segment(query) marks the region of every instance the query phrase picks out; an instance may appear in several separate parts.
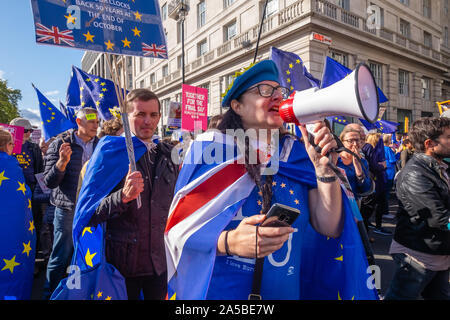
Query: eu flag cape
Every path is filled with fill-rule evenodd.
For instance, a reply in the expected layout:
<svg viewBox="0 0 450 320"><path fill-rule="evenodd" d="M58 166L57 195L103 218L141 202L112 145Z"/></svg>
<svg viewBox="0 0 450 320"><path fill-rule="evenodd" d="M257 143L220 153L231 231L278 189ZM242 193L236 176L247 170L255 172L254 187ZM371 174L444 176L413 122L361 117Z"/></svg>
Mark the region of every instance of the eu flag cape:
<svg viewBox="0 0 450 320"><path fill-rule="evenodd" d="M33 276L35 260L35 253L36 231L31 210L31 192L25 181L22 171L16 159L4 152L0 152L0 199L1 203L0 216L0 300L19 300L30 299L33 281Z"/></svg>
<svg viewBox="0 0 450 320"><path fill-rule="evenodd" d="M78 267L83 276L81 280L81 289L67 289L67 279L63 279L51 299L103 299L110 298L107 300L127 299L126 294L123 289L124 279L116 269L105 261L103 248L104 240L104 229L101 224L94 227L89 226L89 221L101 202L126 175L129 168L125 137L105 136L99 142L88 164L76 206L73 224L73 240L75 251L71 262ZM146 147L137 137L132 137L136 161L145 153Z"/></svg>
<svg viewBox="0 0 450 320"><path fill-rule="evenodd" d="M174 199L171 206L165 234L166 252L168 267L168 299L246 299L250 292L253 276L254 260L235 256L216 257L216 246L219 235L225 229L235 228L244 217L261 213L261 198L255 185L248 175L243 165L239 163L240 156L222 134L208 132L197 138L189 148L177 181ZM368 265L362 243L353 217L351 205L345 194L342 193L344 228L340 238L330 239L317 233L309 223L308 191L316 187L315 172L303 145L290 137L284 137L279 151L273 155L269 166L278 167L278 171L273 178L273 201L299 208L301 213L293 226L296 230L282 248L265 259L261 293L264 299L377 299L376 290L367 286ZM209 161L219 156L223 156L224 161Z"/></svg>

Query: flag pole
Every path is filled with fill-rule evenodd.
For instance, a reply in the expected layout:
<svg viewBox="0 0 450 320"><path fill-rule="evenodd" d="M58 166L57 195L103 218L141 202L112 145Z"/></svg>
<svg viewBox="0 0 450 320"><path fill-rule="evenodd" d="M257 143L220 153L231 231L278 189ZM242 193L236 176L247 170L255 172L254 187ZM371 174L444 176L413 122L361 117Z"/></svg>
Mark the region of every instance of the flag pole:
<svg viewBox="0 0 450 320"><path fill-rule="evenodd" d="M126 87L126 83L124 83L122 87L118 73L119 68L117 62L117 55L115 57L108 53L106 53L107 59L114 85L120 108L122 121L125 135L126 145L128 157L132 173L133 172L137 171L135 159L135 155L132 140L130 127L129 123L127 110ZM141 196L139 195L137 199L137 206L139 209L142 205ZM113 58L115 68L113 69L110 59ZM122 62L124 64L124 58Z"/></svg>
<svg viewBox="0 0 450 320"><path fill-rule="evenodd" d="M263 24L265 19L266 11L268 3L268 0L266 0L264 6L261 22L260 24L258 36L256 46L255 53L253 61L254 64L256 61L257 56L258 52L259 44L262 31Z"/></svg>

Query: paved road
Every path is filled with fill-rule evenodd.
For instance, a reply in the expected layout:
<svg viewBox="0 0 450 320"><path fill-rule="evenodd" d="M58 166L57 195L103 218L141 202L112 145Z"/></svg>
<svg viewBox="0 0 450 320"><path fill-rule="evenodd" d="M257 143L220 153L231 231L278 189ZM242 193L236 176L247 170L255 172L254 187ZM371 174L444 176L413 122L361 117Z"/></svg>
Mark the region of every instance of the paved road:
<svg viewBox="0 0 450 320"><path fill-rule="evenodd" d="M380 267L381 275L381 285L380 292L382 296L386 293L393 276L394 268L394 263L391 256L388 254L392 236L379 235L370 230L369 231L369 237L373 237L375 241L372 245L375 257L376 265ZM42 296L42 290L45 280L45 270L39 273L35 279L33 287L32 296L32 300L40 300ZM383 219L383 227L387 229L393 233L395 226L395 219ZM397 208L396 199L390 200L389 208L391 213L395 215ZM37 263L39 266L43 266L43 261L38 259Z"/></svg>

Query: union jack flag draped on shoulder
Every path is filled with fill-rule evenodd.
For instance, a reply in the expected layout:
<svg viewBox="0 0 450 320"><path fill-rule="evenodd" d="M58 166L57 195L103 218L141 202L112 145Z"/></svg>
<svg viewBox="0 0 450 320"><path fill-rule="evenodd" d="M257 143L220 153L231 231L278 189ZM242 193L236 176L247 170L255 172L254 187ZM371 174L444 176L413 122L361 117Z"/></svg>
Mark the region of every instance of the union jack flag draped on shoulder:
<svg viewBox="0 0 450 320"><path fill-rule="evenodd" d="M261 195L241 162L242 158L234 143L218 132L207 132L198 137L189 147L180 172L165 231L166 254L168 267L168 299L246 299L251 290L255 260L236 256L216 256L216 246L219 235L225 229L236 228L243 218L261 213ZM353 217L351 205L346 195L342 192L344 228L340 238L331 239L317 233L309 223L308 191L317 187L314 169L302 143L288 135L282 138L279 150L273 152L267 168L272 167L279 170L273 177L272 187L273 193L272 201L298 208L302 212L293 225L295 231L281 249L265 258L261 294L264 299L377 299L376 290L367 286L368 273L366 255Z"/></svg>

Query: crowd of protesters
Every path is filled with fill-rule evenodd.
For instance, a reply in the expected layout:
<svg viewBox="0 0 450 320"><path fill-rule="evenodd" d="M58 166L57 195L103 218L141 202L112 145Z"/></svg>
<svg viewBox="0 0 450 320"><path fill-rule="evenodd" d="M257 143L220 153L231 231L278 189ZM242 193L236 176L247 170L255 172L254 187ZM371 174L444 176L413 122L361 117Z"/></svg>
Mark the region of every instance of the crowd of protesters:
<svg viewBox="0 0 450 320"><path fill-rule="evenodd" d="M450 119L444 116L439 118L423 118L413 123L409 133L404 135L369 132L359 124L348 124L339 136L346 150L336 158L338 167L344 170L358 205L367 230L393 238L390 250L397 268L385 299L449 299L450 241L449 235L450 199L449 193ZM180 141L164 139L155 143L152 139L161 116L159 98L147 89L132 90L128 97L131 132L146 145L147 150L137 162L137 171L128 173L101 202L90 221L91 227L106 222L106 259L116 267L125 278L129 299L164 299L167 291L167 274L164 244L164 230L180 167L171 161L171 151ZM86 167L101 137L123 134L121 119L115 119L103 122L100 133L98 115L96 109L84 108L77 113L77 129L66 132L47 142L41 141L40 146L28 140L33 128L28 120L21 118L14 119L10 124L24 127L25 132L22 153L15 156L23 171L25 180L33 195L32 201L33 213L38 239L36 250L46 266L46 282L42 299L48 299L66 273L73 254L72 229L77 197L82 185ZM278 248L288 239L291 229L282 230L285 234L274 236L261 232L261 239L279 239L275 247L267 243L270 250L264 253L264 246L251 249L250 224L246 220L247 225L238 227L229 237L236 246L227 247L227 232L223 232L218 240L217 251L219 255L227 255L230 249L234 254L250 258L266 255ZM232 110L227 115L214 117L209 125L209 129L234 127L237 120L230 119L232 112L239 114L239 118L255 125L255 117L244 112L248 106L239 99L241 92L233 99ZM270 82L259 79L266 90L263 95L259 86L252 94L252 99L267 99L282 100L282 93L275 80ZM394 234L382 227L382 218L389 213L389 202L391 195L399 208L396 214L396 226ZM9 134L0 128L0 151L11 156L13 143ZM35 174L43 173L43 182L52 193L45 192L37 182ZM339 233L339 218L329 233ZM143 205L138 207L135 200L140 196ZM325 190L328 182L324 178L324 184L319 186ZM321 125L317 128L327 133L327 129ZM259 223L256 215L252 225ZM241 241L234 240L241 233ZM276 122L272 127L279 127L280 123ZM326 140L330 144L334 144L333 140ZM264 205L268 211L269 202ZM269 120L261 118L264 123Z"/></svg>

